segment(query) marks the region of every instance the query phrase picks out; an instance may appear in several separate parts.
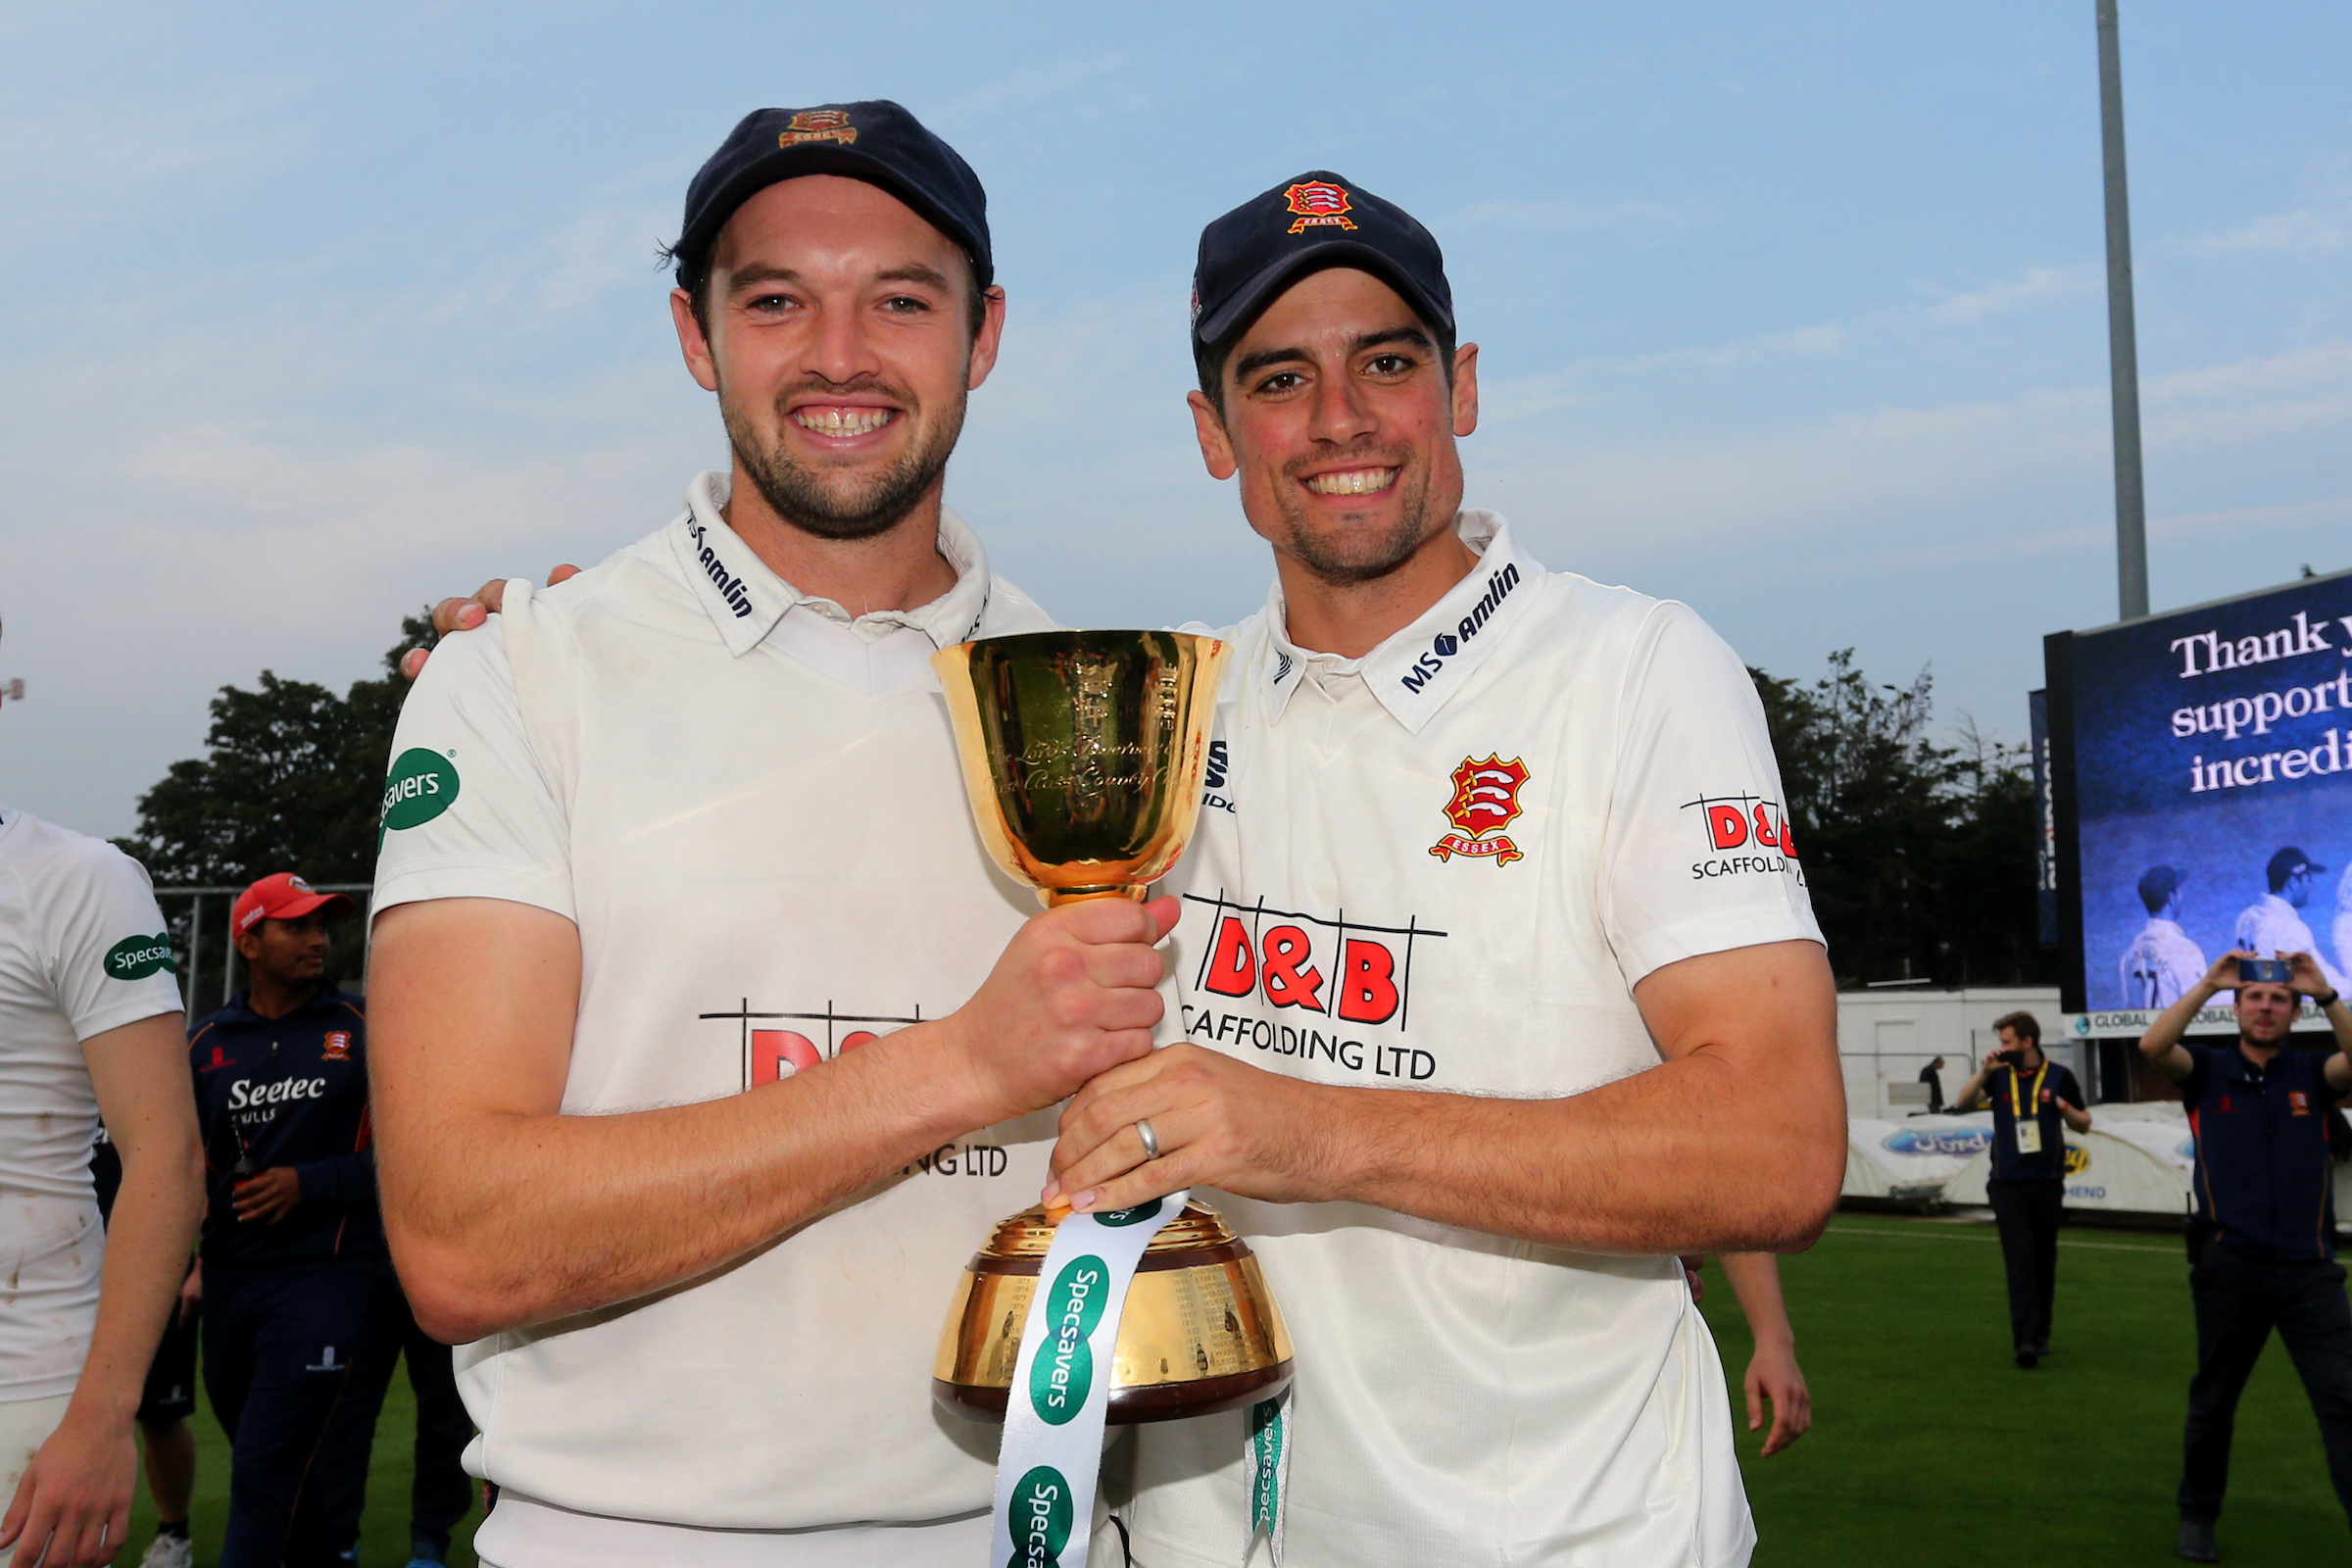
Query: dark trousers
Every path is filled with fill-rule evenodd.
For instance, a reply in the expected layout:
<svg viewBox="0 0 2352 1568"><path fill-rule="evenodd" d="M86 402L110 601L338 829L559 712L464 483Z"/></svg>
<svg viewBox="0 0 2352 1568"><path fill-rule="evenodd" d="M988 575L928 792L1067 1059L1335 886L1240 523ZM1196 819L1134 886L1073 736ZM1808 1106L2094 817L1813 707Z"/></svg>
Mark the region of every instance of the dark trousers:
<svg viewBox="0 0 2352 1568"><path fill-rule="evenodd" d="M363 1262L339 1262L246 1271L207 1268L202 1370L209 1399L232 1446L229 1510L220 1568L304 1568L355 1560L374 1427L398 1349L403 1304L388 1266Z"/></svg>
<svg viewBox="0 0 2352 1568"><path fill-rule="evenodd" d="M429 1338L419 1329L403 1304L403 1350L417 1409L411 1517L412 1539L432 1544L446 1556L452 1532L471 1507L472 1486L462 1466L462 1455L475 1432L456 1385L450 1348Z"/></svg>
<svg viewBox="0 0 2352 1568"><path fill-rule="evenodd" d="M2227 1483L2235 1408L2244 1387L2275 1326L2298 1372L2320 1426L2329 1473L2339 1500L2352 1520L2352 1304L2347 1301L2344 1268L2328 1261L2268 1261L2250 1258L2217 1243L2206 1245L2190 1276L2198 1338L2198 1368L2190 1386L2179 1506L2182 1518L2212 1523L2221 1512Z"/></svg>
<svg viewBox="0 0 2352 1568"><path fill-rule="evenodd" d="M2057 1179L1988 1180L1987 1193L1997 1225L2005 1263L2014 1348L2021 1350L2046 1348L2051 1329L2057 1237L2063 1210L2063 1183Z"/></svg>

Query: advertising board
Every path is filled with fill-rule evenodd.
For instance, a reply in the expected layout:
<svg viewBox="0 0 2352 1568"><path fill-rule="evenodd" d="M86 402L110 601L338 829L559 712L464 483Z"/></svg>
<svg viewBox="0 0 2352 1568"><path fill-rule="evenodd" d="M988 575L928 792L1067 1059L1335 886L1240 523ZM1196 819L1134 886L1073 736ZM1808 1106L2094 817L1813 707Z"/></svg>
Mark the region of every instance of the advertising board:
<svg viewBox="0 0 2352 1568"><path fill-rule="evenodd" d="M2313 952L2336 984L2352 965L2352 571L2126 623L2045 638L2050 793L2055 823L2060 941L2071 956L2061 989L2068 1013L2137 1012L2166 1007L2230 948Z"/></svg>

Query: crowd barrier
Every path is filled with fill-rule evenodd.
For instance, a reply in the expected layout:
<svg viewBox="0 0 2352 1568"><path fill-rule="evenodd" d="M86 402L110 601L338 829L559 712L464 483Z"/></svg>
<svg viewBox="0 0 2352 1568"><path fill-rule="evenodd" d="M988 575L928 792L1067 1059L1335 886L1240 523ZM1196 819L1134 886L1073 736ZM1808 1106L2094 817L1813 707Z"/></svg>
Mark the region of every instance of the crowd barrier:
<svg viewBox="0 0 2352 1568"><path fill-rule="evenodd" d="M2067 1134L2066 1207L2139 1216L2180 1217L2189 1207L2194 1168L2194 1141L2182 1108L2178 1102L2107 1103L2092 1107L2093 1130ZM1930 1204L1984 1206L1990 1164L1991 1113L1981 1111L1962 1115L1921 1115L1898 1120L1850 1118L1843 1197ZM2338 1164L2334 1178L2338 1231L2352 1230L2352 1164Z"/></svg>

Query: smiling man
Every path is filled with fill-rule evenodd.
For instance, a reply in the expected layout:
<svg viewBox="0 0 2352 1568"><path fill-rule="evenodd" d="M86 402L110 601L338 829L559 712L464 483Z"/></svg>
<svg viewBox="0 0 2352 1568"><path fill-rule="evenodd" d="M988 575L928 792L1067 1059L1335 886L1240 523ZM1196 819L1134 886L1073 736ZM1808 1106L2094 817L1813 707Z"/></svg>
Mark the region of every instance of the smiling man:
<svg viewBox="0 0 2352 1568"><path fill-rule="evenodd" d="M988 376L1003 321L980 185L963 161L894 103L759 111L741 122L689 187L670 309L689 372L717 398L733 462L695 480L671 523L560 587L508 584L500 616L441 644L403 710L387 793L373 956L374 1083L384 1221L419 1322L453 1342L480 1438L469 1461L504 1490L475 1545L495 1568L664 1564L968 1564L987 1550L995 1433L935 1414L927 1376L943 1302L974 1241L1045 1180L1052 1106L1090 1077L1149 1050L1166 907L1092 904L1046 913L992 867L975 837L930 656L941 645L1049 625L940 499L968 394Z"/></svg>
<svg viewBox="0 0 2352 1568"><path fill-rule="evenodd" d="M2330 1107L2352 1093L2352 1013L2309 951L2292 951L2285 985L2244 981L2239 964L2265 955L2241 948L2226 954L2154 1022L2137 1045L2143 1058L2180 1086L2195 1140L2191 1288L2198 1348L2197 1369L2189 1387L2176 1551L2187 1561L2219 1561L2215 1528L2226 1496L2236 1403L2275 1328L2284 1343L2317 1417L2333 1490L2352 1521L2352 1309L2336 1255L2332 1162L2326 1129ZM2183 1038L2199 1011L2221 992L2230 991L2239 1034L2234 1044L2189 1042ZM2306 996L2330 1029L2329 1050L2297 1050L2289 1038Z"/></svg>
<svg viewBox="0 0 2352 1568"><path fill-rule="evenodd" d="M1438 242L1410 216L1331 172L1311 172L1209 224L1196 270L1194 413L1201 455L1274 551L1277 579L1265 611L1239 626L1219 717L1225 780L1170 888L1183 897L1170 961L1174 1046L1097 1077L1067 1109L1047 1197L1112 1209L1186 1186L1206 1187L1259 1254L1298 1343L1292 1404L1138 1429L1137 1495L1125 1513L1135 1564L1219 1568L1287 1551L1294 1564L1740 1564L1752 1546L1719 1361L1675 1252L1801 1249L1824 1225L1839 1185L1845 1141L1831 979L1804 888L1759 702L1740 661L1688 608L1541 567L1494 513L1465 510L1457 444L1478 422L1477 348L1458 344Z"/></svg>

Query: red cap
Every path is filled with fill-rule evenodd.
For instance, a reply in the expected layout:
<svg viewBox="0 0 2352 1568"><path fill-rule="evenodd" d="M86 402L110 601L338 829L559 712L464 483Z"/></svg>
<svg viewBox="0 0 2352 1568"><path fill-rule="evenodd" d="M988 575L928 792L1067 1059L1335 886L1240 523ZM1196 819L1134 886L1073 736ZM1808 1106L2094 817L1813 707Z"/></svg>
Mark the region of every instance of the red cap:
<svg viewBox="0 0 2352 1568"><path fill-rule="evenodd" d="M282 872L258 880L240 895L231 910L232 933L242 935L264 918L297 919L322 908L340 916L355 911L353 901L341 893L318 893L303 879L294 873Z"/></svg>

